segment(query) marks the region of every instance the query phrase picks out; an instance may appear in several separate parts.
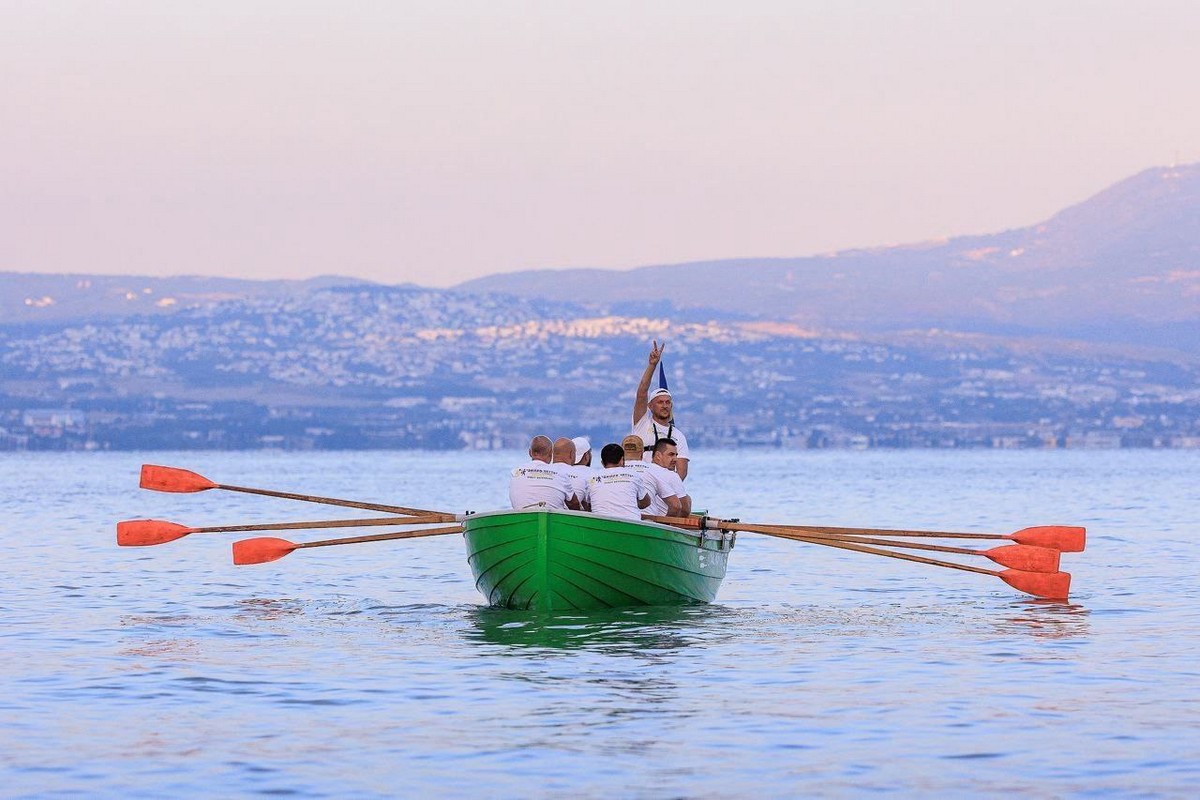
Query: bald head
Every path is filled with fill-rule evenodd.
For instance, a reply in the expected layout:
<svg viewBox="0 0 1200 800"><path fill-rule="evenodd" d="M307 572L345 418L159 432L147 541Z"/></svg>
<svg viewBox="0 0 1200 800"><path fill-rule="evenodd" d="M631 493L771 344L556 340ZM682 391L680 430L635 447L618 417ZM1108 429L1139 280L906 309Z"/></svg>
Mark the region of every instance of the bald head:
<svg viewBox="0 0 1200 800"><path fill-rule="evenodd" d="M557 463L562 463L570 465L575 465L575 443L569 438L562 437L556 440L553 445L553 461Z"/></svg>
<svg viewBox="0 0 1200 800"><path fill-rule="evenodd" d="M552 452L552 444L550 439L546 436L538 435L531 440L529 451L531 459L550 463Z"/></svg>

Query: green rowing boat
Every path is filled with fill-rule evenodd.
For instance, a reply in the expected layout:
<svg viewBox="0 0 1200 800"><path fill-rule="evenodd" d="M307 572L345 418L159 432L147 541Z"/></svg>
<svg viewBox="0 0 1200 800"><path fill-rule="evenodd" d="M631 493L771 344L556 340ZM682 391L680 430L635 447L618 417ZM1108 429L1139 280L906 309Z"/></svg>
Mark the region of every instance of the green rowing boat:
<svg viewBox="0 0 1200 800"><path fill-rule="evenodd" d="M656 523L624 520L581 512L538 509L471 514L462 522L469 561L479 590L493 606L542 611L578 610L645 605L673 605L712 602L725 575L728 555L734 544L734 533L716 531L691 532Z"/></svg>

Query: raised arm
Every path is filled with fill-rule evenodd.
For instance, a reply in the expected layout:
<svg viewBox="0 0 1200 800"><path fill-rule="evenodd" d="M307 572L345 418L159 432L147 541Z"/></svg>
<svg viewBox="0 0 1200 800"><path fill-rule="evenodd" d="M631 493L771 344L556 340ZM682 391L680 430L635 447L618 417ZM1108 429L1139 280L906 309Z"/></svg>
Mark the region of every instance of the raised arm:
<svg viewBox="0 0 1200 800"><path fill-rule="evenodd" d="M647 396L654 371L660 362L665 343L660 347L655 339L652 343L652 348L648 358L648 362L635 393L633 411L632 424L636 426L638 422L647 412Z"/></svg>

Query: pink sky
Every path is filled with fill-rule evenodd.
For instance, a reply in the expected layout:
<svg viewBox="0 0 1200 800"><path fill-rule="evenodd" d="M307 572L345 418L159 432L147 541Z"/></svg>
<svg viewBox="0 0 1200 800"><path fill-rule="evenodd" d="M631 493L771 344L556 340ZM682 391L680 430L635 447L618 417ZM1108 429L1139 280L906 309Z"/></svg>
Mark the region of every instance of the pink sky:
<svg viewBox="0 0 1200 800"><path fill-rule="evenodd" d="M1200 2L1003 2L983 10L958 2L384 2L0 2L0 271L231 275L268 278L339 274L440 286L491 273L542 267L615 267L741 256L795 256L1028 225L1151 165L1200 160L1200 46Z"/></svg>

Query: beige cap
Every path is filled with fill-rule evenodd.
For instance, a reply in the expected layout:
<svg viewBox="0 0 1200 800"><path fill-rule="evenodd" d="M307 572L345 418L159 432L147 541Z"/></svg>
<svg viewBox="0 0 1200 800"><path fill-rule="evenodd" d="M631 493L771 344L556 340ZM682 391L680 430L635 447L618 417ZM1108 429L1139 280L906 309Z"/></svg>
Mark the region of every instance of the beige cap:
<svg viewBox="0 0 1200 800"><path fill-rule="evenodd" d="M644 453L644 443L640 436L632 434L625 437L622 441L621 445L627 459L642 460Z"/></svg>

